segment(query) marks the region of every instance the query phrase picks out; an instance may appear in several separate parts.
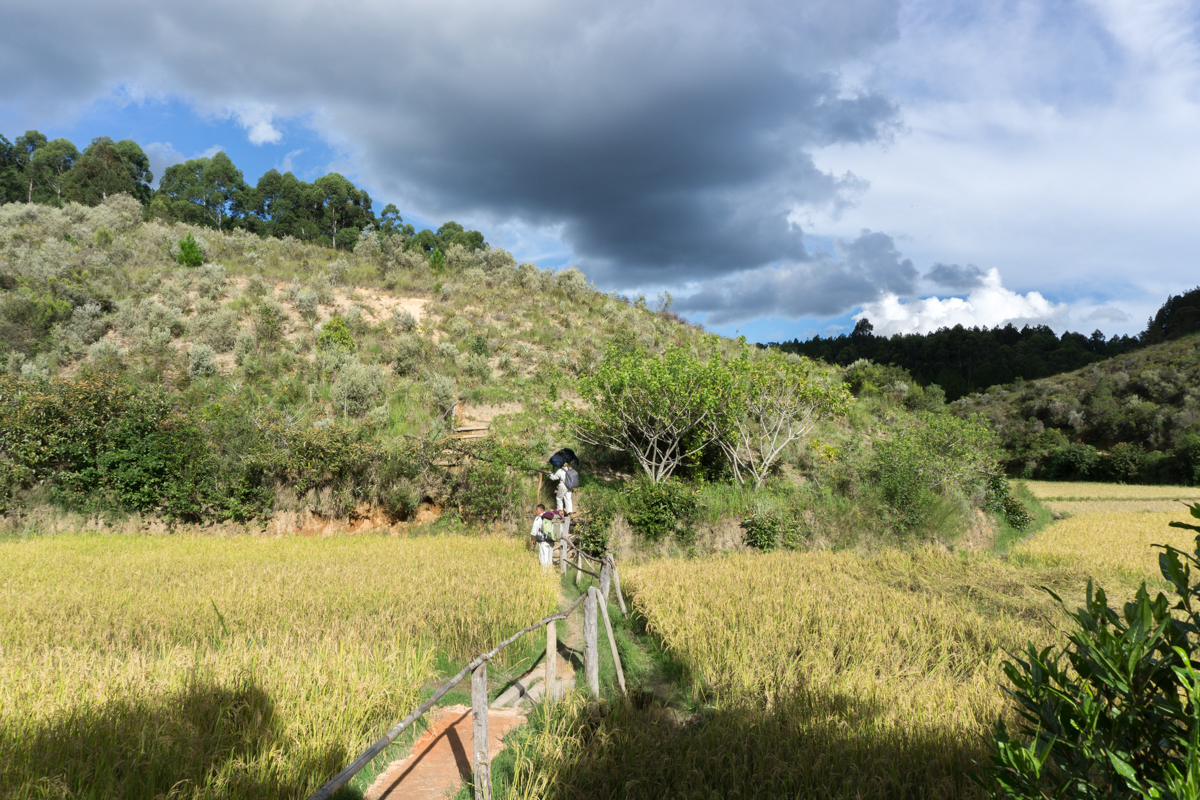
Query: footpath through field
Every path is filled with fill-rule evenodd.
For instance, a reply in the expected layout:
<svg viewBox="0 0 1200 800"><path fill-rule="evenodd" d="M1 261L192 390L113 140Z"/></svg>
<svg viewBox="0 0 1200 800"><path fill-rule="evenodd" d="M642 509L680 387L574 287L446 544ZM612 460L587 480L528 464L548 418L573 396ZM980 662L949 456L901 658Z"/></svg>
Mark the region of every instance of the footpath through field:
<svg viewBox="0 0 1200 800"><path fill-rule="evenodd" d="M472 781L473 715L469 706L455 705L431 711L431 726L414 744L411 752L406 758L393 762L378 777L365 794L365 800L441 800L463 783ZM503 736L525 721L525 709L545 696L545 657L491 703L488 715L488 750L491 759L503 749ZM560 631L556 674L558 697L574 689L574 662L582 656L581 634L574 616L566 620L566 631ZM560 595L560 609L570 605Z"/></svg>

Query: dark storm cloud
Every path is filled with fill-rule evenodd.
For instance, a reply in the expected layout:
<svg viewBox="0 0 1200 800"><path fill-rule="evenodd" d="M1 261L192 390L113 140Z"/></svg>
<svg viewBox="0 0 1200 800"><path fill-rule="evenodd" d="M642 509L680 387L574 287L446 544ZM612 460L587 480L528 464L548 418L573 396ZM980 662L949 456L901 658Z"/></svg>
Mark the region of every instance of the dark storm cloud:
<svg viewBox="0 0 1200 800"><path fill-rule="evenodd" d="M943 287L959 292L967 292L982 285L986 273L976 265L969 264L964 267L957 264L936 263L924 277Z"/></svg>
<svg viewBox="0 0 1200 800"><path fill-rule="evenodd" d="M674 2L374 3L212 3L171 6L139 0L99 3L18 1L10 5L0 38L1 104L30 118L68 112L113 89L185 95L212 112L233 111L257 140L269 141L271 115L313 115L314 124L357 157L364 180L376 190L427 216L555 227L594 277L609 285L660 284L715 277L778 262L808 263L803 235L787 218L797 207L836 207L864 183L852 175L832 176L814 165L811 149L827 144L871 141L887 135L897 116L893 104L877 94L847 90L837 71L896 37L896 0L830 0L811 2Z"/></svg>
<svg viewBox="0 0 1200 800"><path fill-rule="evenodd" d="M884 294L909 295L915 291L918 273L910 260L902 257L890 235L864 230L856 240L838 242L838 259L821 252L806 262L748 270L699 284L692 293L675 301L675 308L686 313L704 313L706 325L723 325L740 322L760 316L775 316L795 319L804 316L831 316L844 313L859 305L876 300Z"/></svg>

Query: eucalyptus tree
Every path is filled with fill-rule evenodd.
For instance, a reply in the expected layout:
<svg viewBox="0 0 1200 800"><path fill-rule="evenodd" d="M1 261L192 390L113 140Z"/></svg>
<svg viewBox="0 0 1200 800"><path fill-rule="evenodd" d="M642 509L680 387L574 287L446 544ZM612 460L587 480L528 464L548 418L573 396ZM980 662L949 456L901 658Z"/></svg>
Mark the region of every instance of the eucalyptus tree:
<svg viewBox="0 0 1200 800"><path fill-rule="evenodd" d="M139 145L131 140L114 141L105 135L94 139L75 160L69 171L63 176L62 199L95 206L111 195L127 193L147 204L151 198L150 182L154 179L149 167L149 160Z"/></svg>
<svg viewBox="0 0 1200 800"><path fill-rule="evenodd" d="M223 230L243 215L247 197L247 188L241 172L224 152L218 152L210 158L197 158L169 167L164 171L154 203L154 214L178 221L210 225L218 230Z"/></svg>
<svg viewBox="0 0 1200 800"><path fill-rule="evenodd" d="M65 138L59 138L48 142L33 153L30 166L32 173L40 191L39 201L45 201L52 197L55 204L61 204L63 191L69 172L73 167L80 154L75 145Z"/></svg>

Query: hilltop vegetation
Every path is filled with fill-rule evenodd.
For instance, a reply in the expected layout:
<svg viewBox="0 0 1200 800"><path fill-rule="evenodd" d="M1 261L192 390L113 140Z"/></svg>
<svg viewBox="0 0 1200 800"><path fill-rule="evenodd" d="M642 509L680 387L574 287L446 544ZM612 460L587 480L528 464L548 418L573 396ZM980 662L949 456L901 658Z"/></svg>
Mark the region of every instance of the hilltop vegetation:
<svg viewBox="0 0 1200 800"><path fill-rule="evenodd" d="M999 510L994 441L977 423L948 416L934 394L917 406L879 391L848 401L840 370L707 335L663 309L596 291L576 269L555 273L517 262L504 250L450 243L444 252L403 249L367 230L348 253L316 243L144 219L140 202L120 194L96 206L0 205L0 361L6 373L0 406L0 495L13 513L44 502L91 514L136 512L182 522L261 521L281 511L305 511L329 518L378 511L393 520L410 518L423 500L453 511L442 523L514 521L532 501L532 475L559 445L577 444L587 463L583 492L597 520L623 519L645 539L692 547L699 529L729 518L743 522L747 541L759 547L841 546L899 539L956 541L983 505ZM692 420L671 434L679 455L653 470L635 456L651 426L684 411ZM493 417L489 438L467 443L448 436L452 415ZM645 393L663 370L702 377L704 392ZM967 442L962 471L929 455L942 440ZM621 408L644 416L631 428Z"/></svg>
<svg viewBox="0 0 1200 800"><path fill-rule="evenodd" d="M957 402L954 407L957 414L979 414L989 419L1006 451L1010 473L1054 480L1111 480L1127 483L1173 483L1190 485L1200 482L1200 341L1195 335L1186 335L1071 372L1040 380L995 387Z"/></svg>
<svg viewBox="0 0 1200 800"><path fill-rule="evenodd" d="M860 319L851 334L768 345L785 351L846 366L860 359L903 368L921 385L937 384L951 402L974 392L984 392L991 386L1046 377L1074 370L1151 345L1200 332L1200 287L1179 295L1170 296L1138 337L1118 335L1107 339L1099 329L1088 335L1066 331L1059 337L1047 325L1016 327L1011 324L995 328L954 326L926 334L896 334L889 337L875 335L869 319Z"/></svg>

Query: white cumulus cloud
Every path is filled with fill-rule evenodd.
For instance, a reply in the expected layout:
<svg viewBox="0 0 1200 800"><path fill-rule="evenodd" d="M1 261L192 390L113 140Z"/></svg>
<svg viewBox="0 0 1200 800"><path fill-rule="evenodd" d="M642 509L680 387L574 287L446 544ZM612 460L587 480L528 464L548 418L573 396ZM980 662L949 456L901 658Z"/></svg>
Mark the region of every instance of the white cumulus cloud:
<svg viewBox="0 0 1200 800"><path fill-rule="evenodd" d="M231 115L236 118L240 126L247 130L247 138L253 145L273 144L278 143L282 137L282 133L273 124L274 115L272 109L265 105L256 103L237 104L230 108Z"/></svg>
<svg viewBox="0 0 1200 800"><path fill-rule="evenodd" d="M878 301L865 304L854 319L870 319L876 335L923 333L957 325L994 327L1011 323L1017 326L1042 324L1061 329L1068 316L1068 305L1053 303L1035 291L1022 295L1004 287L998 269L992 268L983 275L979 284L964 298L954 297L944 298L932 297L905 302L897 294L887 293Z"/></svg>

